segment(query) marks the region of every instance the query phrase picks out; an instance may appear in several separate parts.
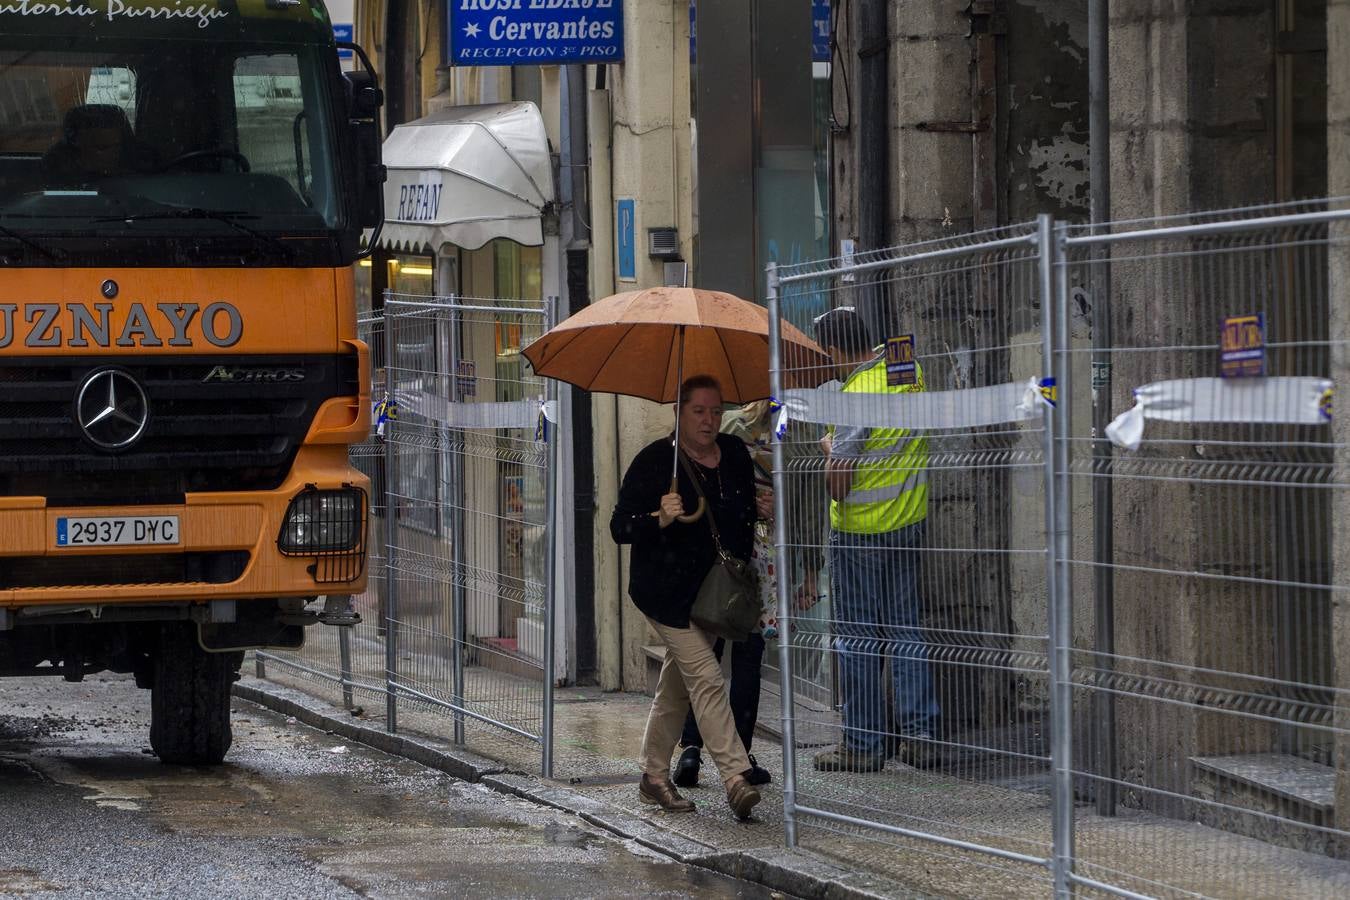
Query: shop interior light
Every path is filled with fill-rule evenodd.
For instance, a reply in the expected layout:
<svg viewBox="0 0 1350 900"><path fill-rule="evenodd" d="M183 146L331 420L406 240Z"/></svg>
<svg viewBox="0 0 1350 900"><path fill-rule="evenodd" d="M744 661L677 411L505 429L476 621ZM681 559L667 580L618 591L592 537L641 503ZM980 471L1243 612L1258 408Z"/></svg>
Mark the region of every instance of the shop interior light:
<svg viewBox="0 0 1350 900"><path fill-rule="evenodd" d="M432 267L426 266L421 266L405 265L400 268L400 274L420 276L430 276L434 273Z"/></svg>
<svg viewBox="0 0 1350 900"><path fill-rule="evenodd" d="M374 264L372 262L368 257L363 259L359 260L358 265L362 267L370 267Z"/></svg>

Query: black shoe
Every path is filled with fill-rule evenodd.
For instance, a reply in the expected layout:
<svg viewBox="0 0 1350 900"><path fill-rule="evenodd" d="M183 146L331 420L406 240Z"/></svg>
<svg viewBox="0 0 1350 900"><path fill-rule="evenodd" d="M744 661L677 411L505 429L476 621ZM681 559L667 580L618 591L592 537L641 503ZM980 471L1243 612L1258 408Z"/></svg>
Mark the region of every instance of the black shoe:
<svg viewBox="0 0 1350 900"><path fill-rule="evenodd" d="M925 732L902 739L898 755L901 761L912 767L925 770L939 768L943 765L939 747L930 733Z"/></svg>
<svg viewBox="0 0 1350 900"><path fill-rule="evenodd" d="M700 747L692 746L684 749L678 760L672 780L677 787L688 788L696 787L698 783L698 776L701 765Z"/></svg>
<svg viewBox="0 0 1350 900"><path fill-rule="evenodd" d="M749 755L751 767L745 774L747 782L752 785L757 786L771 783L772 778L769 772L758 765L757 761L753 755Z"/></svg>

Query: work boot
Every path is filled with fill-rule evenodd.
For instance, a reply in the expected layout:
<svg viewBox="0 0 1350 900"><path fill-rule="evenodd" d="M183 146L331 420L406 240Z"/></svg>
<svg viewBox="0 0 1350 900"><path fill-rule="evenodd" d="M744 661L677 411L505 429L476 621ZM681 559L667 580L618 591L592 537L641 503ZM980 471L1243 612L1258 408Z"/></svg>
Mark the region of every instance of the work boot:
<svg viewBox="0 0 1350 900"><path fill-rule="evenodd" d="M701 765L701 759L700 748L696 746L691 746L684 749L676 765L673 782L677 787L692 788L698 785L699 772Z"/></svg>
<svg viewBox="0 0 1350 900"><path fill-rule="evenodd" d="M758 765L756 758L752 755L747 756L752 766L745 775L747 782L752 785L757 786L771 783L772 779L771 774L766 770Z"/></svg>
<svg viewBox="0 0 1350 900"><path fill-rule="evenodd" d="M885 763L885 753L869 754L859 752L842 745L836 748L818 753L813 760L814 768L820 771L833 772L843 771L852 772L876 772L881 770Z"/></svg>
<svg viewBox="0 0 1350 900"><path fill-rule="evenodd" d="M695 812L695 806L693 802L682 797L669 781L658 781L645 774L641 778L639 792L641 802L652 805L657 805L663 810L670 812Z"/></svg>
<svg viewBox="0 0 1350 900"><path fill-rule="evenodd" d="M933 737L929 732L923 732L918 734L902 736L898 755L901 761L917 769L930 769L940 767L941 759Z"/></svg>
<svg viewBox="0 0 1350 900"><path fill-rule="evenodd" d="M758 790L747 781L748 769L746 774L736 776L726 783L726 788L728 804L739 820L748 820L752 808L761 801L761 796Z"/></svg>

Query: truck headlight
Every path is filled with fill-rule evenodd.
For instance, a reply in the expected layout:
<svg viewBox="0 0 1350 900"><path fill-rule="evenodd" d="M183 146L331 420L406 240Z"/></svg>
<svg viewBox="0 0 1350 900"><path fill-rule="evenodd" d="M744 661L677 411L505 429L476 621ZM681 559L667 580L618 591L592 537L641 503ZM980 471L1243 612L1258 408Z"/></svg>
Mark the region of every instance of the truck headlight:
<svg viewBox="0 0 1350 900"><path fill-rule="evenodd" d="M366 499L364 489L347 487L340 489L321 489L308 488L292 500L287 510L277 542L281 554L302 556L321 554L348 553L360 548L364 542Z"/></svg>

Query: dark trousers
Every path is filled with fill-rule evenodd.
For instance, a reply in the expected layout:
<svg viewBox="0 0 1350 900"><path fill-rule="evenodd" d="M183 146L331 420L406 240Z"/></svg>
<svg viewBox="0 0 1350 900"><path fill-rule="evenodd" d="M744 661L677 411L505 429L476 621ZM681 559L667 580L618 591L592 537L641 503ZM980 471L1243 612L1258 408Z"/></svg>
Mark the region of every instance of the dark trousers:
<svg viewBox="0 0 1350 900"><path fill-rule="evenodd" d="M766 643L760 633L754 633L747 640L733 642L731 653L731 673L729 693L729 700L737 732L748 752L750 748L757 718L760 697L761 675L761 663ZM682 747L703 747L703 741L691 710L687 715L681 740ZM724 639L718 639L714 645L714 653L720 663L725 645Z"/></svg>

